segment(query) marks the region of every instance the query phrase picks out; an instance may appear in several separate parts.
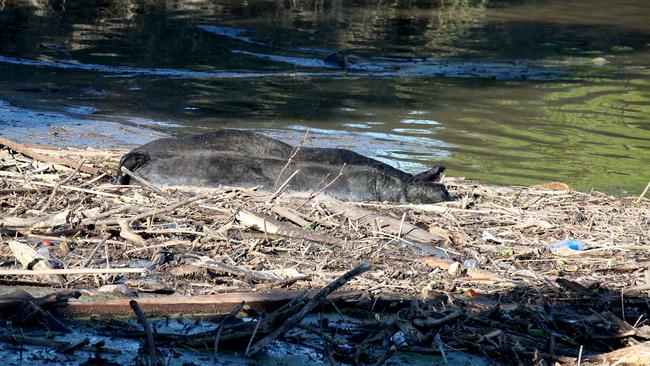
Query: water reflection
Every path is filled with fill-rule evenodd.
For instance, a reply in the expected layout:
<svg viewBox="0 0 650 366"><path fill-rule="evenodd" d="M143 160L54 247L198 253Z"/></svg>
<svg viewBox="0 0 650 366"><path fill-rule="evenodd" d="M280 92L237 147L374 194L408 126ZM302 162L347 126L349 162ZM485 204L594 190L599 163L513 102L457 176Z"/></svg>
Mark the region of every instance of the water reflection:
<svg viewBox="0 0 650 366"><path fill-rule="evenodd" d="M203 131L222 126L259 129L282 139L298 140L308 128L314 144L352 148L414 172L440 162L450 167L449 173L505 184L560 180L578 188L638 192L648 182L647 167L650 162L650 44L649 1L610 2L605 0L547 1L398 1L387 3L374 0L210 1L141 1L113 0L73 2L43 1L5 1L0 4L0 98L10 103L0 115L2 133L25 133L30 125L49 121L70 118L82 124L116 121L132 125L139 121L171 121L185 127L155 126L175 134ZM353 62L345 71L322 61L336 50L345 50ZM23 114L33 117L13 126L9 122Z"/></svg>

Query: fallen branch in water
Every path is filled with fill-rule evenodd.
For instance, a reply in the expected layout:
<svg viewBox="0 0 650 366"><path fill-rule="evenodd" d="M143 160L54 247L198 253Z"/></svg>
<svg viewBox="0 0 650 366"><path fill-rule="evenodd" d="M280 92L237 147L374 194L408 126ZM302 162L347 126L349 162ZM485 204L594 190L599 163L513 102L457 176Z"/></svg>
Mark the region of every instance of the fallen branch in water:
<svg viewBox="0 0 650 366"><path fill-rule="evenodd" d="M158 361L156 355L156 346L155 348L153 333L145 314L139 306L136 300L130 300L129 304L133 310L136 315L139 322L143 328L145 333L145 345L149 351L148 356L150 366L158 365Z"/></svg>
<svg viewBox="0 0 650 366"><path fill-rule="evenodd" d="M246 352L246 356L250 357L250 356L258 353L279 336L288 330L294 327L308 314L317 306L331 293L341 287L355 277L371 269L371 265L367 264L361 264L343 275L322 289L307 302L296 314L286 319L282 325L250 347Z"/></svg>

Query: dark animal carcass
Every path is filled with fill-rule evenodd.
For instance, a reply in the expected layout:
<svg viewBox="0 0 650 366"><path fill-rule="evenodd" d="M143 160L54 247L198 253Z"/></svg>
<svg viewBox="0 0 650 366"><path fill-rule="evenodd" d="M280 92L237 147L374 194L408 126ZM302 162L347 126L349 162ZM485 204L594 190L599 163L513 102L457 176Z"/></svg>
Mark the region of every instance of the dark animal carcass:
<svg viewBox="0 0 650 366"><path fill-rule="evenodd" d="M444 185L439 183L444 167L435 167L423 173L415 175L409 174L378 161L348 150L342 149L301 147L286 167L293 150L291 145L256 133L238 130L221 130L211 133L180 138L165 138L154 141L135 149L122 157L120 164L154 184L161 185L178 185L209 186L227 185L248 187L261 186L266 190L273 191L277 182L283 183L295 170L300 170L290 181L287 190L295 192L312 192L324 188L323 193L338 199L361 201L379 201L419 203L435 203L451 199ZM122 175L119 168L118 179L121 184L129 184L129 175Z"/></svg>

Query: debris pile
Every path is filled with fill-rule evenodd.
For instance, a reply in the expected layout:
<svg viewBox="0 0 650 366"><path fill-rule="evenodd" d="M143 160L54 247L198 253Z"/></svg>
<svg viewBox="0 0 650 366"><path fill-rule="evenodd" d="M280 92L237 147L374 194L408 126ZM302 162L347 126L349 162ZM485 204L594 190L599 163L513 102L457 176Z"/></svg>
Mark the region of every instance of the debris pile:
<svg viewBox="0 0 650 366"><path fill-rule="evenodd" d="M562 186L494 187L453 177L444 180L456 201L432 205L407 205L337 201L323 196L289 196L280 191L269 193L255 188L223 187L200 189L189 187L155 187L145 181L129 186L116 185L113 178L122 151L78 150L52 150L26 146L0 137L0 282L5 297L0 297L1 318L12 321L14 333L0 335L0 341L30 344L27 333L17 337L14 329L35 320L56 331L67 329L65 317L138 315L139 332L125 326L123 335L142 339L141 357L152 364L163 361L174 348L229 349L251 356L278 340L315 348L324 362L351 364L382 364L403 351L447 357L453 353L476 354L496 362L514 364L562 364L624 362L639 364L649 363L650 311L646 296L650 288L650 206L645 198L620 199L597 192L574 192ZM178 314L219 314L212 329L195 333L161 333L151 329L151 317ZM43 298L8 291L34 287L79 290ZM66 351L109 349L95 345L51 342ZM312 312L333 312L345 321L308 317ZM308 333L316 337L296 336L295 332Z"/></svg>

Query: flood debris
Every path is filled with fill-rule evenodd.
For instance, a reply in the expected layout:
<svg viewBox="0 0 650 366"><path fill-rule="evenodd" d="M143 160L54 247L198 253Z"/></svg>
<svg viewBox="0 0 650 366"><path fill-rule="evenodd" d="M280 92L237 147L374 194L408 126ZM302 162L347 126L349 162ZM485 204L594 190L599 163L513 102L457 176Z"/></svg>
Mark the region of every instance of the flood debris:
<svg viewBox="0 0 650 366"><path fill-rule="evenodd" d="M469 354L487 363L555 365L649 364L650 330L647 295L650 290L650 204L645 197L616 198L597 192L574 192L561 185L529 187L494 187L458 178L444 178L456 201L427 205L346 202L320 196L294 196L236 187L158 187L147 184L116 185L113 177L123 151L55 150L18 144L2 138L0 153L0 286L0 317L5 325L0 334L0 341L12 345L7 352L23 352L30 347L45 348L69 358L76 354L80 363L100 358L109 363L168 364L170 359L188 357L187 350L218 359L233 351L255 360L279 344L298 347L317 361L333 364L389 364L402 354L434 355L448 361L456 354ZM550 249L551 243L576 240L582 244L566 256ZM135 348L106 347L117 340L134 341ZM51 353L33 353L31 359L44 361ZM23 290L28 288L49 294L39 297ZM72 328L88 333L67 333Z"/></svg>

